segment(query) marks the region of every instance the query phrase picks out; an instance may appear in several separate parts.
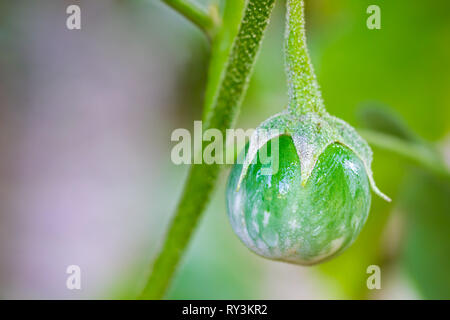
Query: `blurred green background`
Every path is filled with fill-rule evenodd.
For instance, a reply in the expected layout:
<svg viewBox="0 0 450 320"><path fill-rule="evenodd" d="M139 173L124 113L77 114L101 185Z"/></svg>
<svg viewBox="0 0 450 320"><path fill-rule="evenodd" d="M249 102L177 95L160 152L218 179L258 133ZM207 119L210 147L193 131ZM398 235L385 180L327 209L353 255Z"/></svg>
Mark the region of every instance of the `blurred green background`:
<svg viewBox="0 0 450 320"><path fill-rule="evenodd" d="M200 120L210 47L201 32L158 0L61 1L57 0L27 1L0 0L0 226L0 298L133 298L144 285L149 263L157 252L181 191L188 167L175 165L170 161L171 133L176 128L192 129L194 120ZM389 204L374 195L369 219L356 243L342 255L320 266L302 267L264 260L247 250L233 233L226 217L224 194L226 171L191 243L167 298L177 299L423 299L450 299L450 183L380 148L374 148L373 170L378 186L394 200ZM432 143L450 163L450 2L443 0L430 2L401 0L307 0L308 45L328 111L359 128L374 125L373 110L382 111L400 120L413 138ZM283 55L284 1L278 1L236 126L243 128L253 128L269 116L281 110L287 103ZM65 10L70 3L81 6L82 30L67 31ZM82 290L67 290L65 269L70 264L80 265L82 272ZM375 3L381 7L381 31L366 28L367 7ZM381 290L367 290L368 265L381 266Z"/></svg>

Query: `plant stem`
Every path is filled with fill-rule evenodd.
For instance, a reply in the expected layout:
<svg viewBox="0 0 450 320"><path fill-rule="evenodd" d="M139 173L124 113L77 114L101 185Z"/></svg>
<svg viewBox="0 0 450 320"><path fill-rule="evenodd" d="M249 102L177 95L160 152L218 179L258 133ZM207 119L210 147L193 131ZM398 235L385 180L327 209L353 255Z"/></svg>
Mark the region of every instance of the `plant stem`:
<svg viewBox="0 0 450 320"><path fill-rule="evenodd" d="M288 80L289 104L288 109L298 115L308 112L324 113L325 109L319 86L316 78L307 48L306 41L305 21L304 12L304 0L287 0L287 7L286 18L287 24L285 36L286 71Z"/></svg>
<svg viewBox="0 0 450 320"><path fill-rule="evenodd" d="M208 37L211 37L217 24L217 20L215 16L209 12L202 8L197 4L188 0L161 0L192 22L207 34Z"/></svg>
<svg viewBox="0 0 450 320"><path fill-rule="evenodd" d="M269 22L269 18L274 4L274 0L248 0L237 36L235 37L225 70L212 106L209 110L204 129L217 128L224 134L226 129L233 127L256 59L265 30ZM169 285L178 264L185 250L200 217L205 208L216 185L221 166L216 164L210 165L200 164L191 166L185 187L165 240L163 247L153 265L152 271L142 294L141 299L159 299L163 297Z"/></svg>
<svg viewBox="0 0 450 320"><path fill-rule="evenodd" d="M407 141L397 137L387 134L369 130L358 130L362 137L367 140L368 143L372 145L391 152L400 156L412 162L442 178L449 182L450 182L450 170L441 159L438 153L426 145Z"/></svg>
<svg viewBox="0 0 450 320"><path fill-rule="evenodd" d="M234 0L232 1L226 1L223 9L222 18L222 24L220 29L214 37L211 47L211 51L208 74L208 80L206 86L204 98L204 105L202 119L204 121L209 118L211 109L212 109L222 80L222 75L224 74L234 41L238 33L242 17L245 7L245 0Z"/></svg>

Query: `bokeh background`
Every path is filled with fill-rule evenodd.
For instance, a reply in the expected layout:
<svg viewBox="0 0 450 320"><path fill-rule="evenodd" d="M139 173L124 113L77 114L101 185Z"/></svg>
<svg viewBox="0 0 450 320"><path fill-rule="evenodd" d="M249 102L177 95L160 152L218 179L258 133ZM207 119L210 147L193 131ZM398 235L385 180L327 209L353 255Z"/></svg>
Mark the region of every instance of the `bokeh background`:
<svg viewBox="0 0 450 320"><path fill-rule="evenodd" d="M200 120L208 63L209 45L201 32L158 0L87 1L77 0L0 0L0 298L67 299L134 298L144 286L150 262L157 252L179 197L189 167L175 165L170 161L171 133L176 128L193 128L193 120ZM357 242L341 256L320 266L302 267L264 260L247 250L233 234L226 217L224 194L226 171L191 243L167 297L177 299L388 299L450 299L450 185L425 170L381 149L374 148L374 172L377 183L394 201L389 204L374 196L369 220ZM450 163L450 1L442 0L429 2L404 0L309 0L307 4L308 42L328 111L359 128L371 123L366 108L382 109L399 118L413 135L431 143ZM284 1L278 1L239 119L238 127L253 128L265 118L282 109L287 101L283 61ZM71 4L81 5L82 30L69 32L66 27L66 7ZM368 30L366 9L371 3L381 6L382 30ZM366 267L373 264L381 266L382 290L368 290ZM68 290L66 268L73 264L81 266L81 290Z"/></svg>

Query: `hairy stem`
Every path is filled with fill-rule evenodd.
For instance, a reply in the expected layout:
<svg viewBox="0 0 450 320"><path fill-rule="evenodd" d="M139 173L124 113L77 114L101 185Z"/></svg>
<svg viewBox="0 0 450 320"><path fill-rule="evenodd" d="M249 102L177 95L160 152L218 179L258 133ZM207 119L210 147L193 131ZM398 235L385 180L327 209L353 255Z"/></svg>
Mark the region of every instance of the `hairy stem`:
<svg viewBox="0 0 450 320"><path fill-rule="evenodd" d="M209 118L211 109L213 108L219 89L222 80L222 76L225 72L230 55L233 43L238 33L245 6L245 0L234 0L232 1L226 1L225 4L222 15L222 26L215 36L211 46L211 54L209 63L208 78L205 91L204 100L204 105L202 119L204 121Z"/></svg>
<svg viewBox="0 0 450 320"><path fill-rule="evenodd" d="M237 35L234 39L231 51L213 102L212 106L209 110L204 129L217 128L224 134L226 129L234 125L260 46L275 0L248 0L239 28ZM146 286L141 295L142 299L159 299L163 297L167 289L200 217L205 208L216 185L221 166L216 164L210 165L200 164L191 166L185 187L176 211L175 216L170 225L163 247L155 261Z"/></svg>
<svg viewBox="0 0 450 320"><path fill-rule="evenodd" d="M319 86L315 75L306 45L305 17L304 16L304 0L287 0L287 8L286 15L287 25L285 33L285 45L286 67L289 95L289 109L296 114L300 115L307 112L316 112L320 113L325 112L325 109Z"/></svg>
<svg viewBox="0 0 450 320"><path fill-rule="evenodd" d="M215 16L212 11L209 12L202 8L197 4L188 0L161 0L164 2L189 20L201 29L206 33L208 37L211 37L217 24L217 20Z"/></svg>

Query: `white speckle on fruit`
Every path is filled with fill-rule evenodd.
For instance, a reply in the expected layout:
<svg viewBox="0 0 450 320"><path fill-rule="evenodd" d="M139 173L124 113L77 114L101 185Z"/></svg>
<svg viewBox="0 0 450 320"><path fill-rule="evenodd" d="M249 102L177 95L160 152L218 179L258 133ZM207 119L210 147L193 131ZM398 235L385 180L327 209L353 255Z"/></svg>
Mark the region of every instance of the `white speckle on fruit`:
<svg viewBox="0 0 450 320"><path fill-rule="evenodd" d="M263 224L264 227L266 227L269 221L270 216L270 212L266 211L264 211Z"/></svg>
<svg viewBox="0 0 450 320"><path fill-rule="evenodd" d="M258 213L258 206L257 205L253 206L253 207L251 215L253 219L256 218L256 217Z"/></svg>
<svg viewBox="0 0 450 320"><path fill-rule="evenodd" d="M254 229L256 232L257 233L259 233L259 226L256 220L253 220L252 222Z"/></svg>
<svg viewBox="0 0 450 320"><path fill-rule="evenodd" d="M243 209L241 209L242 203L242 193L240 192L236 192L235 195L235 197L233 205L232 216L233 214L236 218L240 216L240 213L243 214Z"/></svg>
<svg viewBox="0 0 450 320"><path fill-rule="evenodd" d="M320 225L316 226L311 232L311 235L314 236L318 236L320 234L321 230L322 229Z"/></svg>
<svg viewBox="0 0 450 320"><path fill-rule="evenodd" d="M297 219L293 219L289 221L289 225L291 229L296 229L300 227L299 223L298 223Z"/></svg>
<svg viewBox="0 0 450 320"><path fill-rule="evenodd" d="M332 241L330 247L330 251L328 253L329 255L333 254L339 250L341 248L343 243L344 243L345 237L341 237Z"/></svg>
<svg viewBox="0 0 450 320"><path fill-rule="evenodd" d="M358 169L352 161L346 160L345 160L343 164L344 167L350 170L355 174L358 174Z"/></svg>

